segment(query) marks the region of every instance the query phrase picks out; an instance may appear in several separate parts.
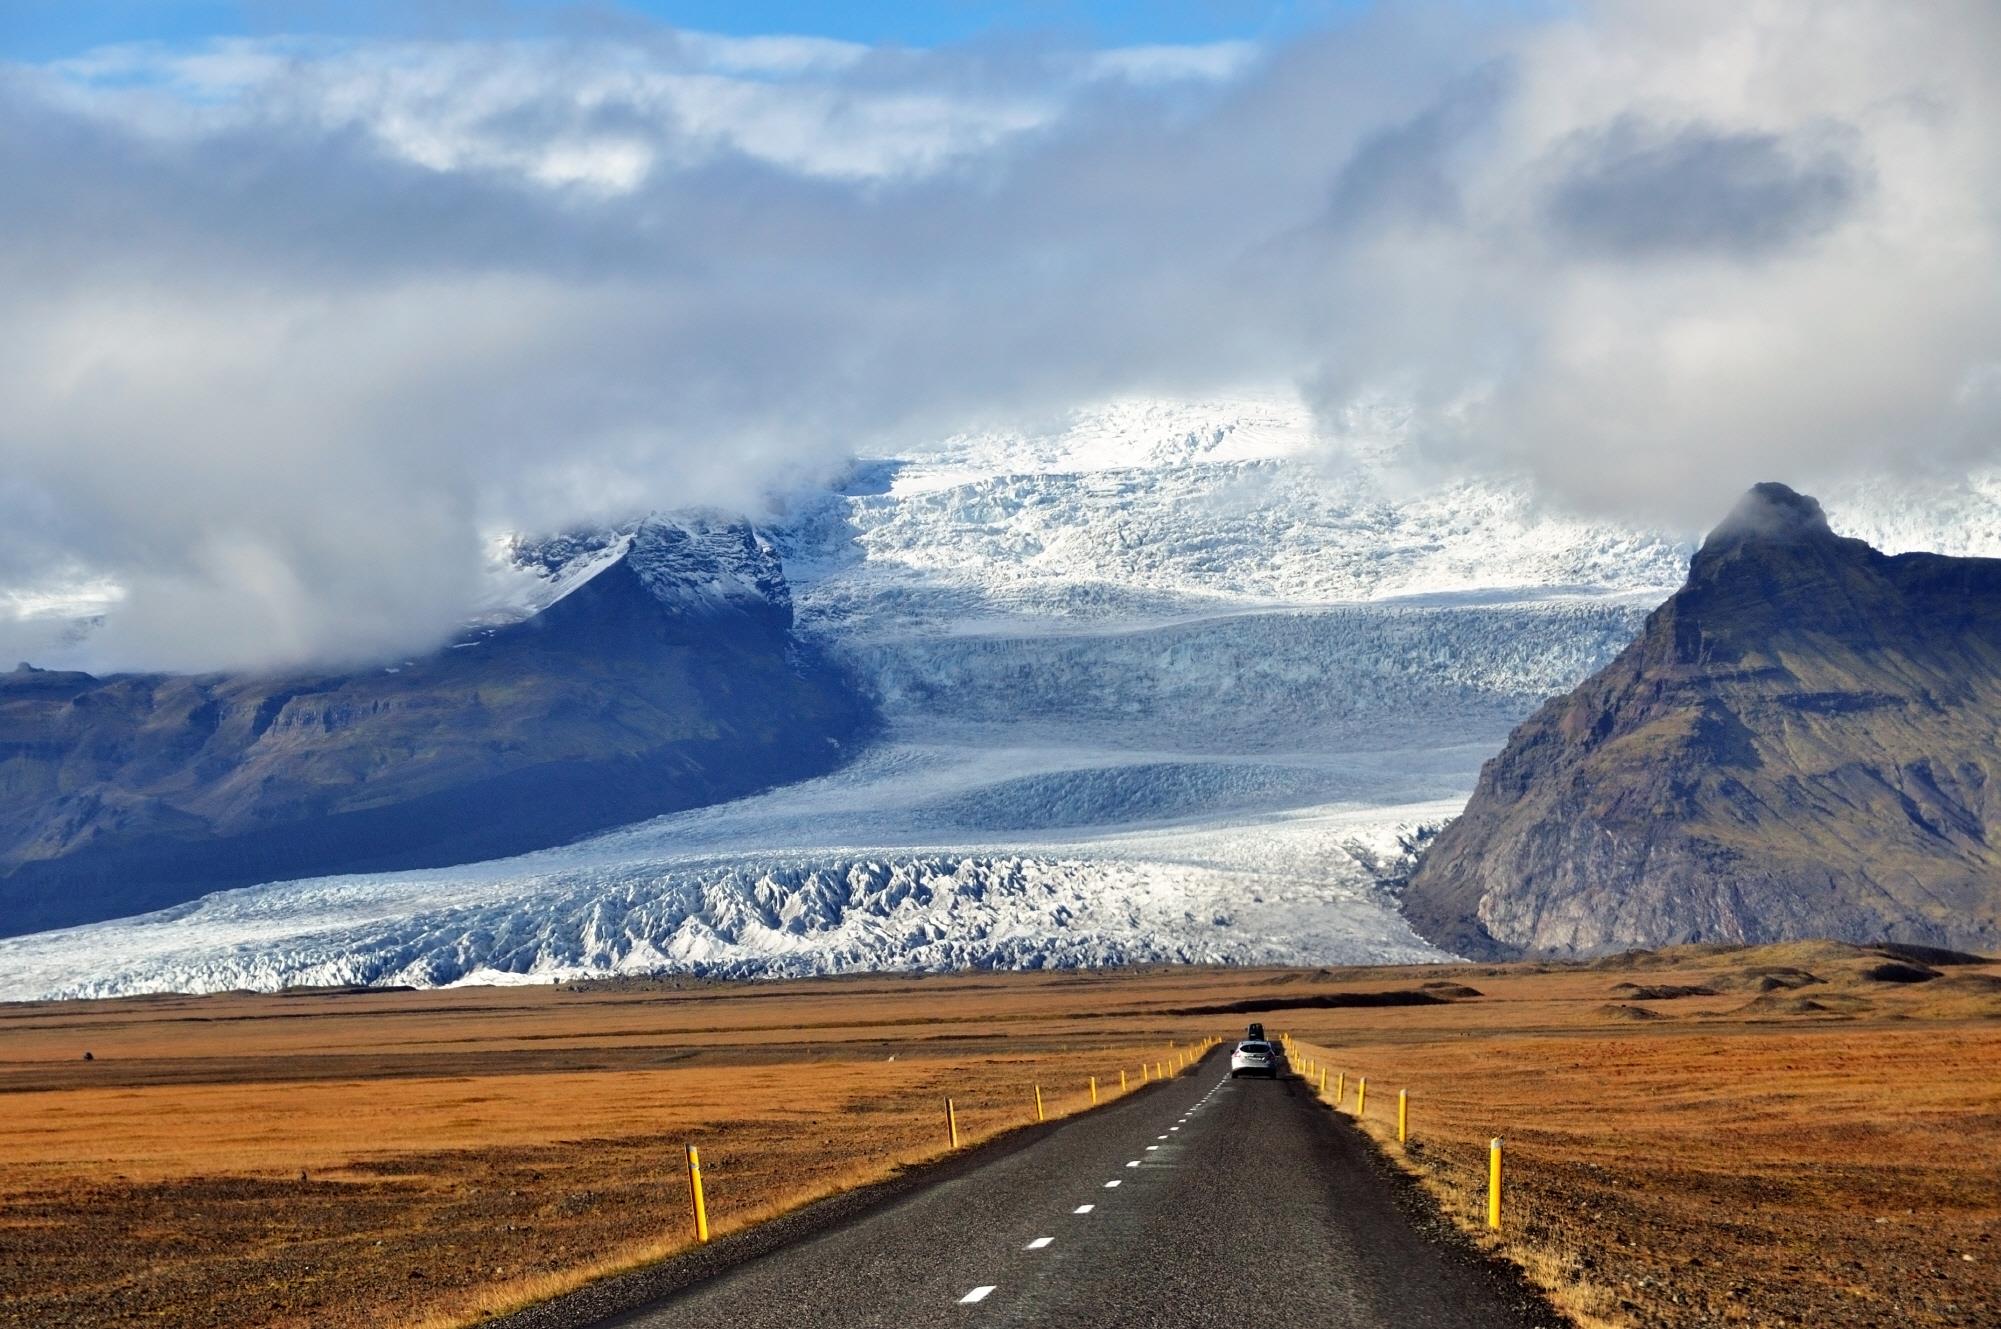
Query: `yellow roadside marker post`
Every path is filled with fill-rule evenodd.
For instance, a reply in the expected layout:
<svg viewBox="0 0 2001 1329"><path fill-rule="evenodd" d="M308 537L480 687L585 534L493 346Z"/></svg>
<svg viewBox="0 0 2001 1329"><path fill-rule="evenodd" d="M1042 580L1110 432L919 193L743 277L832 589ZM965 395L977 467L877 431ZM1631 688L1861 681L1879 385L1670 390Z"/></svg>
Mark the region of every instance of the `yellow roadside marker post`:
<svg viewBox="0 0 2001 1329"><path fill-rule="evenodd" d="M1337 1076L1334 1103L1338 1107L1345 1097L1345 1072L1338 1072Z"/></svg>
<svg viewBox="0 0 2001 1329"><path fill-rule="evenodd" d="M710 1239L698 1150L693 1144L686 1146L686 1159L696 1240L700 1243L705 1243Z"/></svg>
<svg viewBox="0 0 2001 1329"><path fill-rule="evenodd" d="M1034 1086L1034 1097L1036 1113L1036 1118L1039 1123L1045 1119L1043 1100L1039 1084Z"/></svg>
<svg viewBox="0 0 2001 1329"><path fill-rule="evenodd" d="M1400 1089L1398 1099L1398 1141L1400 1145L1407 1142L1408 1110L1408 1104L1407 1089Z"/></svg>
<svg viewBox="0 0 2001 1329"><path fill-rule="evenodd" d="M1323 1066L1318 1073L1318 1092L1323 1095L1326 1093L1326 1071Z"/></svg>
<svg viewBox="0 0 2001 1329"><path fill-rule="evenodd" d="M1501 1226L1501 1206L1503 1163L1502 1159L1503 1143L1501 1137L1494 1137L1490 1143L1489 1189L1488 1198L1488 1228L1498 1230Z"/></svg>
<svg viewBox="0 0 2001 1329"><path fill-rule="evenodd" d="M1095 1075L1089 1078L1089 1085L1090 1099L1093 1106L1097 1105L1099 1101L1097 1085Z"/></svg>
<svg viewBox="0 0 2001 1329"><path fill-rule="evenodd" d="M948 1129L948 1141L951 1148L956 1149L959 1145L959 1134L956 1122L956 1114L954 1100L948 1096L945 1100L945 1111Z"/></svg>
<svg viewBox="0 0 2001 1329"><path fill-rule="evenodd" d="M1120 1090L1122 1094L1126 1092L1128 1088L1127 1079L1127 1073L1124 1069L1120 1069Z"/></svg>
<svg viewBox="0 0 2001 1329"><path fill-rule="evenodd" d="M1358 1088L1356 1114L1359 1119L1365 1114L1366 1091L1366 1077L1361 1077L1358 1081Z"/></svg>

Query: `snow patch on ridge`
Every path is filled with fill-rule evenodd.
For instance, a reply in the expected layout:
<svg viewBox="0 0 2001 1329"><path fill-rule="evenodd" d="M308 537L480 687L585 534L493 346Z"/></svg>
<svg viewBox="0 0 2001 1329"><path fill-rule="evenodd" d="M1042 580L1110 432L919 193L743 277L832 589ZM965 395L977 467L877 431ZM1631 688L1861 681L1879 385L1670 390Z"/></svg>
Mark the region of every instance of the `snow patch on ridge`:
<svg viewBox="0 0 2001 1329"><path fill-rule="evenodd" d="M575 530L537 539L509 536L496 541L490 554L493 589L481 616L484 623L518 621L538 613L571 594L616 563L624 560L654 597L673 610L697 616L721 612L745 612L789 621L793 605L782 561L773 543L744 519L724 513L689 511L668 515L656 514L603 528Z"/></svg>

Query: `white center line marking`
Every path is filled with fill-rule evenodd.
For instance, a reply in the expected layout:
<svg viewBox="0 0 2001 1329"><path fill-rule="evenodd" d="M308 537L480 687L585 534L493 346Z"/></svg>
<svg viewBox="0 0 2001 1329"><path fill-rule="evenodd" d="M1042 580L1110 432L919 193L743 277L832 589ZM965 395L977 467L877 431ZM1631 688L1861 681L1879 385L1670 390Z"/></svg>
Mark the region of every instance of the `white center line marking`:
<svg viewBox="0 0 2001 1329"><path fill-rule="evenodd" d="M1034 1239L1023 1248L1027 1250L1036 1250L1045 1248L1053 1243L1054 1238L1045 1236Z"/></svg>
<svg viewBox="0 0 2001 1329"><path fill-rule="evenodd" d="M1140 1160L1131 1160L1124 1165L1128 1168L1137 1168L1140 1164Z"/></svg>
<svg viewBox="0 0 2001 1329"><path fill-rule="evenodd" d="M1164 1141L1170 1138L1165 1133L1156 1137L1157 1140ZM1175 1127L1170 1129L1176 1129Z"/></svg>
<svg viewBox="0 0 2001 1329"><path fill-rule="evenodd" d="M1122 1184L1121 1179L1113 1179L1104 1183L1104 1188L1116 1188Z"/></svg>
<svg viewBox="0 0 2001 1329"><path fill-rule="evenodd" d="M1145 1147L1145 1151L1155 1151L1160 1147L1157 1145L1150 1145Z"/></svg>
<svg viewBox="0 0 2001 1329"><path fill-rule="evenodd" d="M982 1301L996 1289L996 1285L983 1285L974 1288L960 1299L960 1304L970 1304Z"/></svg>
<svg viewBox="0 0 2001 1329"><path fill-rule="evenodd" d="M1173 1132L1178 1132L1181 1126L1177 1126L1169 1128Z"/></svg>

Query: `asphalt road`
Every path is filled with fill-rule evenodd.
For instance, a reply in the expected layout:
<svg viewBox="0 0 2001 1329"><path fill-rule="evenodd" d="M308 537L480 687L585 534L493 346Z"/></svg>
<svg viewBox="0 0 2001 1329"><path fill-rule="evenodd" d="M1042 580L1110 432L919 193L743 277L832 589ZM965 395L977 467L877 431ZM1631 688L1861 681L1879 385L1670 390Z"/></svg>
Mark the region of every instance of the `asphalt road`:
<svg viewBox="0 0 2001 1329"><path fill-rule="evenodd" d="M1227 1080L1225 1053L1212 1053L1192 1075L1073 1120L1030 1144L809 1239L751 1261L609 1323L633 1329L854 1329L913 1325L1141 1327L1235 1325L1472 1329L1555 1324L1514 1280L1449 1237L1422 1232L1352 1131L1314 1103L1298 1081Z"/></svg>

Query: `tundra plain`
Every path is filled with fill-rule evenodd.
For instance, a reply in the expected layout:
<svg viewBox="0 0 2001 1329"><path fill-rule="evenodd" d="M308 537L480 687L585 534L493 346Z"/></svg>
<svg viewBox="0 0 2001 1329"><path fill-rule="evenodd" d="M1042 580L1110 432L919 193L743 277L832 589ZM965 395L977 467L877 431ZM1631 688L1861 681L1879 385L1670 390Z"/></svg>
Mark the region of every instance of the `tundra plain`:
<svg viewBox="0 0 2001 1329"><path fill-rule="evenodd" d="M540 987L139 998L0 1007L0 1326L441 1326L469 1324L690 1244L683 1146L701 1146L713 1225L723 1233L945 1154L944 1096L954 1096L969 1143L1033 1121L1038 1084L1051 1117L1089 1108L1089 1077L1107 1097L1183 1047L1261 1019L1335 1076L1371 1080L1364 1128L1448 1215L1479 1232L1487 1138L1508 1140L1507 1225L1486 1244L1522 1266L1584 1325L1987 1324L2001 1316L2001 963L1941 963L1848 947L1688 948L1588 964L1277 970L1216 969L871 977L746 985L636 980ZM1409 1088L1415 1149L1394 1140L1396 1089Z"/></svg>

